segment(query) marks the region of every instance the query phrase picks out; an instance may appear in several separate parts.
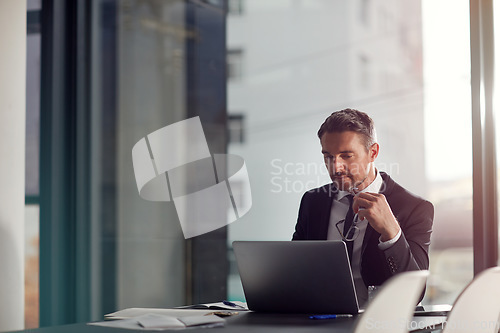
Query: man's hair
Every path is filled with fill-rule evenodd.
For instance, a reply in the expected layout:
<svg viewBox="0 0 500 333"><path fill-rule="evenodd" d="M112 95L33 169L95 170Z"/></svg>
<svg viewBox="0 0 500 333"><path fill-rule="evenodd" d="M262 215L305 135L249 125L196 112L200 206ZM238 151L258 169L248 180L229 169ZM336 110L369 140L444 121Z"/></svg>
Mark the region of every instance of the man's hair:
<svg viewBox="0 0 500 333"><path fill-rule="evenodd" d="M377 141L375 127L373 121L366 113L350 108L334 112L328 117L321 126L317 134L320 139L320 141L324 133L351 131L361 134L364 143L367 150Z"/></svg>

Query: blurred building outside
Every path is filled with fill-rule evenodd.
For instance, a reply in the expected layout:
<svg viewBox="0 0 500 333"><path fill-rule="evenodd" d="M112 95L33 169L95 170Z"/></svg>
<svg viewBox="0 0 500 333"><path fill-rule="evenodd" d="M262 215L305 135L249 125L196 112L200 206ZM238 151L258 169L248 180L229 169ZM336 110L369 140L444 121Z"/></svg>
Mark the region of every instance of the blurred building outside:
<svg viewBox="0 0 500 333"><path fill-rule="evenodd" d="M228 114L239 119L240 140L230 141L229 150L245 158L252 178L253 210L241 221L229 226L228 255L231 261L231 274L229 278L229 299L245 300L230 245L233 240L291 240L301 196L307 190L330 182L323 164L316 132L323 121L331 112L348 107L359 109L368 113L376 123L381 152L375 164L379 170L386 171L407 189L433 202L435 209L434 230L431 249L431 271L425 303L451 303L461 289L472 277L472 174L441 180L431 175L434 164L428 162L429 137L440 138L428 124L439 119L441 110L426 110L429 88L424 73L423 28L420 1L280 1L276 2L229 0L230 8L227 19L228 85ZM439 131L451 139L455 135L471 140L466 133L448 133L446 127ZM462 105L462 113L470 112L470 103ZM463 42L468 46L468 36L464 35Z"/></svg>

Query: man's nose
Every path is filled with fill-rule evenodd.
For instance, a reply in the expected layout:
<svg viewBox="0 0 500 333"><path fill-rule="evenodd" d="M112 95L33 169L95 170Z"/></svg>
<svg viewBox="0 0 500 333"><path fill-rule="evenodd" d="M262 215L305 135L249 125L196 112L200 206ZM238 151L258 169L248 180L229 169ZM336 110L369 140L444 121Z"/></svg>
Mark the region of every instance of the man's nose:
<svg viewBox="0 0 500 333"><path fill-rule="evenodd" d="M345 169L345 167L343 163L337 159L332 159L332 168L335 173L342 173Z"/></svg>
<svg viewBox="0 0 500 333"><path fill-rule="evenodd" d="M344 163L341 162L343 161L339 161L338 157L335 162L335 172L343 172L345 171L345 167Z"/></svg>

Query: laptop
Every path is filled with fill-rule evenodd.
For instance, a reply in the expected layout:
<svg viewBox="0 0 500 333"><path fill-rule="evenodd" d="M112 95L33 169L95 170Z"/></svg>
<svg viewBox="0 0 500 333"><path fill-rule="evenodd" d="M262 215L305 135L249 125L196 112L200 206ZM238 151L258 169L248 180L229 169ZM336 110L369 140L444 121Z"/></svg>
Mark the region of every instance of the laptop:
<svg viewBox="0 0 500 333"><path fill-rule="evenodd" d="M358 304L346 246L343 241L234 241L233 247L248 308L253 311L259 312L282 313L333 314L357 314L361 312Z"/></svg>

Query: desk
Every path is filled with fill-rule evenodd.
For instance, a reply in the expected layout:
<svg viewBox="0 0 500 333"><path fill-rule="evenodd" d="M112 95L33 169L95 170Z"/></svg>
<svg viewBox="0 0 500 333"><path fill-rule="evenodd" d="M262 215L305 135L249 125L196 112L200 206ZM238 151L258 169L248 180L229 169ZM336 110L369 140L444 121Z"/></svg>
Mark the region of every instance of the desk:
<svg viewBox="0 0 500 333"><path fill-rule="evenodd" d="M271 314L255 313L249 312L226 318L226 326L221 328L199 329L195 331L191 328L185 332L228 333L243 333L247 332L254 333L290 333L331 332L352 332L357 318L344 318L324 320L315 320L309 319L307 315L287 314ZM67 325L41 328L30 330L21 331L19 332L42 333L102 333L153 332L155 331L131 330L88 325L84 324ZM183 332L183 330L165 330L155 332ZM440 331L439 329L432 330L432 332Z"/></svg>

